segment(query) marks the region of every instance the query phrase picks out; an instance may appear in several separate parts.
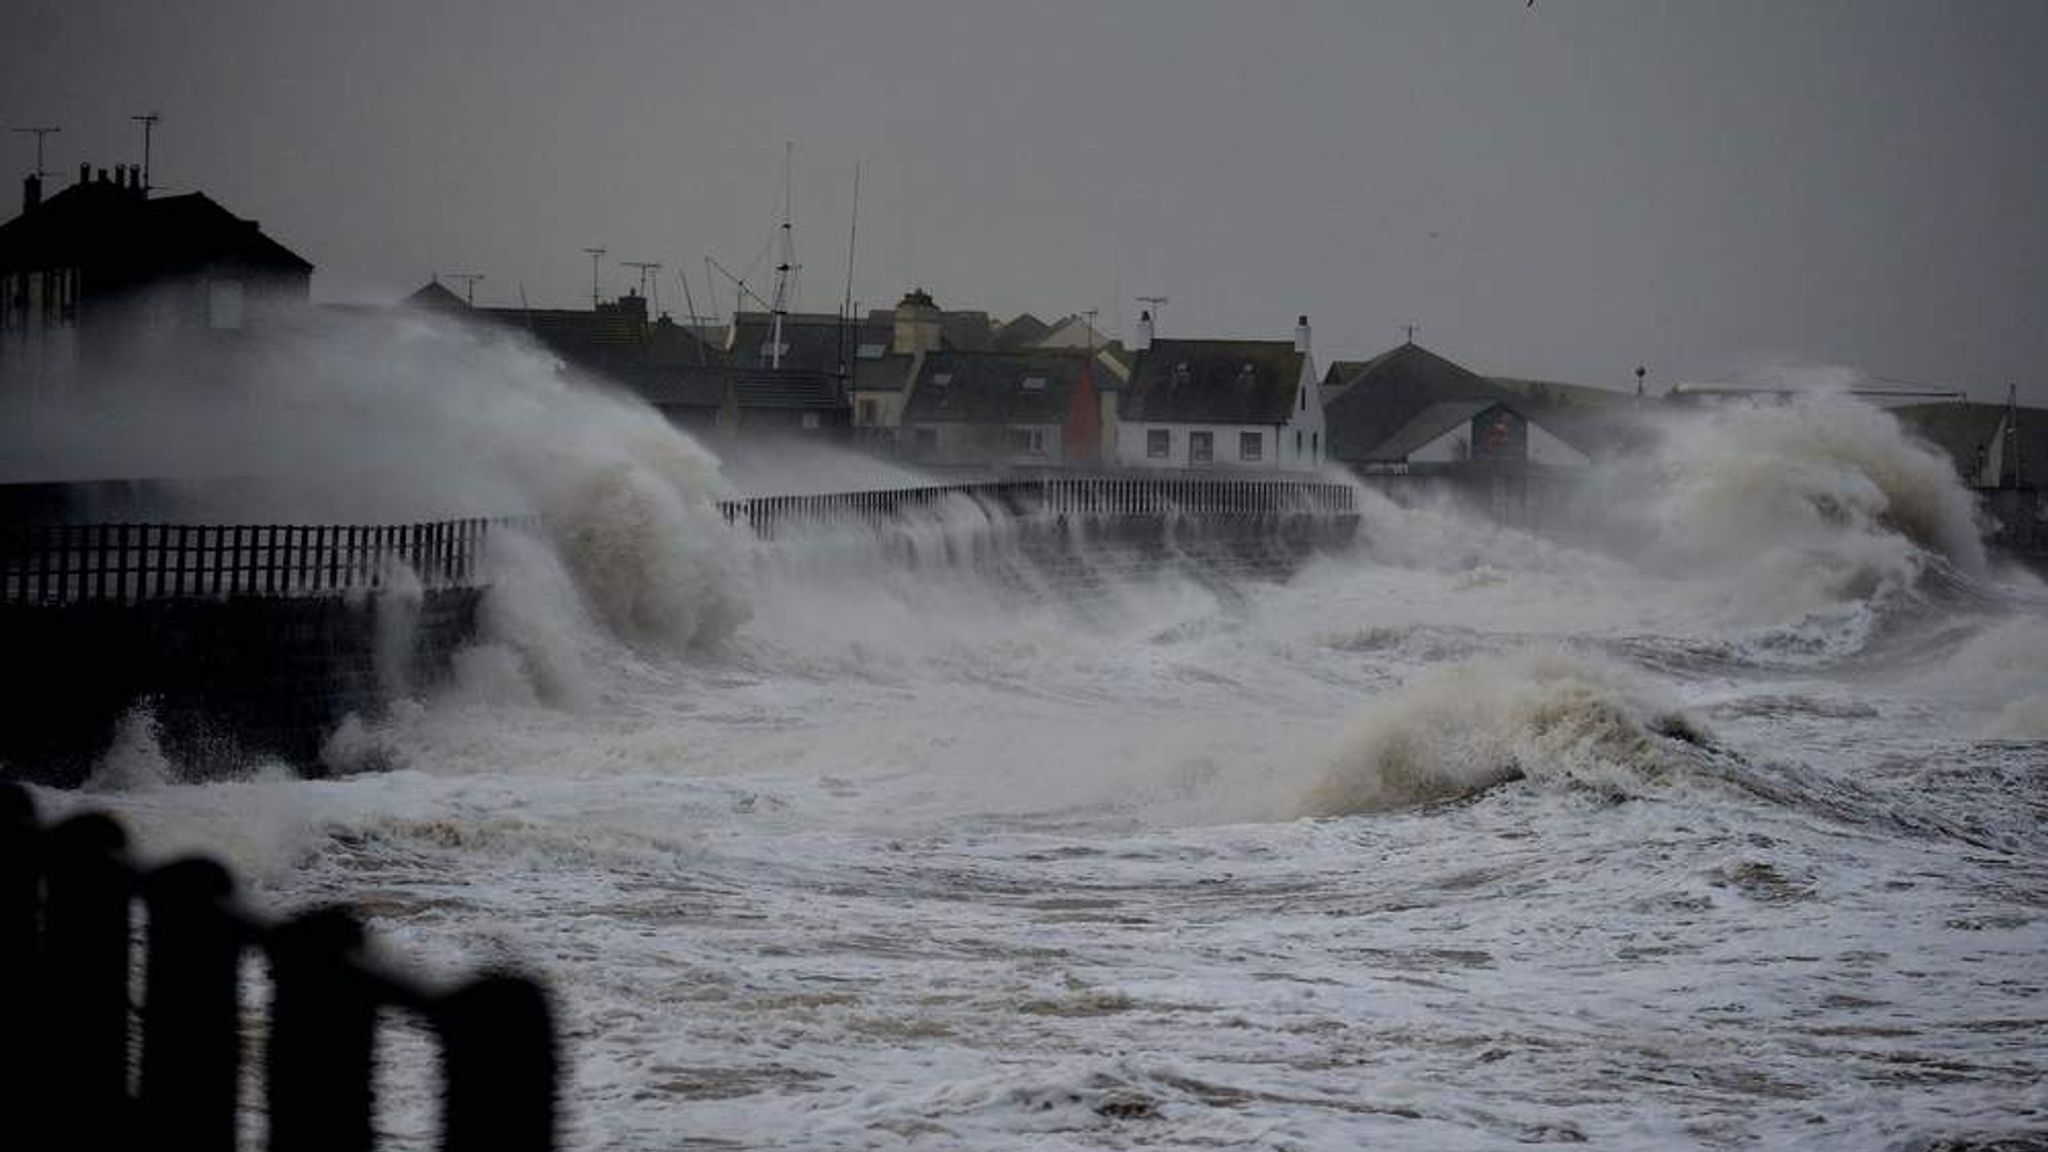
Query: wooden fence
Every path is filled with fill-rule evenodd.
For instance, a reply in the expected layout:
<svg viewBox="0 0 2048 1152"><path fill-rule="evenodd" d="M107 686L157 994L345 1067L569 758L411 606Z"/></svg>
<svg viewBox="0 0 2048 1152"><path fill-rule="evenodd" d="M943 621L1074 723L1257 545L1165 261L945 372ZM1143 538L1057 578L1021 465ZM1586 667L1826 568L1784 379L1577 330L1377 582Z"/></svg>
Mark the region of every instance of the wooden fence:
<svg viewBox="0 0 2048 1152"><path fill-rule="evenodd" d="M478 578L484 542L492 526L505 521L468 519L399 525L239 525L115 524L0 525L0 603L136 602L164 598L213 599L240 596L312 596L381 589L404 569L426 589L469 586Z"/></svg>
<svg viewBox="0 0 2048 1152"><path fill-rule="evenodd" d="M358 1152L376 1145L374 1079L380 1012L394 1008L422 1019L439 1041L442 1081L439 1146L449 1152L548 1152L556 1142L557 1049L545 991L525 977L489 975L440 991L365 960L361 928L346 912L328 908L273 925L236 906L230 873L209 859L187 859L144 871L130 862L121 825L101 814L77 815L48 828L39 823L25 789L0 782L0 984L12 999L0 1045L0 1111L8 1126L7 1147L27 1150L163 1147L198 1152L233 1152L245 1117L260 1116L268 1132L262 1145L280 1152ZM243 1002L243 961L251 952L266 960L271 988L266 1021L253 1029ZM261 1099L244 1100L244 1059L255 1047L251 1034L261 1034Z"/></svg>
<svg viewBox="0 0 2048 1152"><path fill-rule="evenodd" d="M849 493L761 497L723 502L720 506L724 518L768 535L785 523L892 520L966 501L988 512L1015 517L1255 517L1356 516L1356 491L1347 484L1293 479L1162 477L1057 477L949 484Z"/></svg>

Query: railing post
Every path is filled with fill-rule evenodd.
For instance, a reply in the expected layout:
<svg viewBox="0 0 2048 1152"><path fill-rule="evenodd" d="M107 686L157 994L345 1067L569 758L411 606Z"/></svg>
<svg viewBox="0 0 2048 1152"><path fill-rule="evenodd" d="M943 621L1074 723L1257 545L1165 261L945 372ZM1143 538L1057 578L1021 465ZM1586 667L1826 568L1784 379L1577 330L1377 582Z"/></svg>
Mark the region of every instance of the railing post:
<svg viewBox="0 0 2048 1152"><path fill-rule="evenodd" d="M326 909L303 915L273 931L269 949L274 987L267 1061L268 1147L291 1152L365 1152L372 1146L373 1065L375 1009L363 972L353 963L363 939L359 924L342 909Z"/></svg>
<svg viewBox="0 0 2048 1152"><path fill-rule="evenodd" d="M152 872L143 882L149 931L141 1065L140 1132L166 1147L207 1152L231 1152L235 1148L240 1026L237 988L240 940L225 904L233 889L232 879L221 865L210 860L189 858Z"/></svg>
<svg viewBox="0 0 2048 1152"><path fill-rule="evenodd" d="M127 1137L130 1016L131 876L122 858L127 839L118 824L105 815L89 814L70 818L52 829L45 843L44 966L32 998L40 1017L19 1041L35 1046L43 1058L39 1088L49 1114L62 1118L70 1138L63 1142L76 1148L119 1148Z"/></svg>
<svg viewBox="0 0 2048 1152"><path fill-rule="evenodd" d="M444 1076L443 1152L551 1152L555 1146L557 1057L551 1013L543 990L528 980L504 975L484 977L444 997L433 1014L441 1041Z"/></svg>

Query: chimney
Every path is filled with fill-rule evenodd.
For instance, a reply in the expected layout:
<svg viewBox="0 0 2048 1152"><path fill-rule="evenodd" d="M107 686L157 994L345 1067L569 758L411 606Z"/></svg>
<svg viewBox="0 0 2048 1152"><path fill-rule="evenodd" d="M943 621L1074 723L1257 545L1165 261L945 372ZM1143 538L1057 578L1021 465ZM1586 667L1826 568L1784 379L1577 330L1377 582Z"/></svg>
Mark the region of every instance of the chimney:
<svg viewBox="0 0 2048 1152"><path fill-rule="evenodd" d="M128 172L128 166L124 164L117 164L114 169L114 181L116 186L125 190L129 185Z"/></svg>
<svg viewBox="0 0 2048 1152"><path fill-rule="evenodd" d="M1131 351L1138 352L1148 350L1153 340L1154 332L1153 320L1149 311L1142 311L1131 344Z"/></svg>
<svg viewBox="0 0 2048 1152"><path fill-rule="evenodd" d="M42 197L42 185L40 174L31 174L24 179L24 188L22 213L25 215L39 207Z"/></svg>
<svg viewBox="0 0 2048 1152"><path fill-rule="evenodd" d="M96 170L96 183L103 185L107 185L111 183L108 170L104 168L100 168Z"/></svg>
<svg viewBox="0 0 2048 1152"><path fill-rule="evenodd" d="M1306 315L1299 315L1294 335L1294 350L1299 353L1308 354L1311 350L1311 329Z"/></svg>

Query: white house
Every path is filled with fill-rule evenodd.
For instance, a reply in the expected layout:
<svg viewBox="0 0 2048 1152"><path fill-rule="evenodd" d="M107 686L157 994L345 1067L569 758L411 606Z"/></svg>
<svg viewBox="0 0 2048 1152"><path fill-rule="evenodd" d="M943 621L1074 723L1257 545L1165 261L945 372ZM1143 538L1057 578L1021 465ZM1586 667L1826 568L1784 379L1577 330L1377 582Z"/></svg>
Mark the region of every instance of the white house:
<svg viewBox="0 0 2048 1152"><path fill-rule="evenodd" d="M1313 363L1307 317L1300 318L1293 341L1210 340L1153 340L1151 316L1142 315L1132 346L1135 358L1129 378L1118 392L1111 451L1105 454L1118 466L1128 468L1280 471L1313 470L1321 465L1326 454L1320 386Z"/></svg>

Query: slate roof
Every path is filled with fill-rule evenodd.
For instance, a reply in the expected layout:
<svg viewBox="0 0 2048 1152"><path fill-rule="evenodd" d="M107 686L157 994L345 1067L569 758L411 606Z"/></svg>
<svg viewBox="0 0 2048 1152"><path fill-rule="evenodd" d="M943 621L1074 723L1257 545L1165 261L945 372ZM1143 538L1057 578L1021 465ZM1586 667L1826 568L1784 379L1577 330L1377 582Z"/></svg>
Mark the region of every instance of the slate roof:
<svg viewBox="0 0 2048 1152"><path fill-rule="evenodd" d="M1026 348L1035 345L1052 332L1051 327L1030 313L1023 313L995 329L991 338L992 347L1002 350Z"/></svg>
<svg viewBox="0 0 2048 1152"><path fill-rule="evenodd" d="M860 325L848 321L843 326L839 315L825 313L785 313L783 320L783 342L788 346L780 360L781 368L835 372L842 358L852 362L863 339ZM734 315L725 352L730 363L758 368L771 363L764 351L772 336L774 320L772 313L743 311Z"/></svg>
<svg viewBox="0 0 2048 1152"><path fill-rule="evenodd" d="M1339 462L1360 462L1376 458L1372 454L1430 405L1456 401L1498 403L1512 400L1511 394L1495 383L1415 343L1402 344L1360 365L1343 393L1324 404L1328 457Z"/></svg>
<svg viewBox="0 0 2048 1152"><path fill-rule="evenodd" d="M799 370L774 371L743 366L713 365L681 368L647 375L646 379L632 383L634 392L660 408L716 409L722 405L727 387L731 387L741 410L839 411L847 407L830 372Z"/></svg>
<svg viewBox="0 0 2048 1152"><path fill-rule="evenodd" d="M438 311L469 311L469 304L462 298L436 280L430 282L401 300L401 306Z"/></svg>
<svg viewBox="0 0 2048 1152"><path fill-rule="evenodd" d="M1304 357L1290 341L1212 340L1158 340L1138 355L1129 380L1119 392L1119 419L1130 422L1241 424L1280 424L1292 418Z"/></svg>
<svg viewBox="0 0 2048 1152"><path fill-rule="evenodd" d="M991 424L1060 424L1065 421L1072 392L1081 380L1086 356L1054 351L1024 351L1020 352L944 352L927 354L903 416L903 424L956 423ZM1025 386L1030 379L1041 382L1037 387Z"/></svg>
<svg viewBox="0 0 2048 1152"><path fill-rule="evenodd" d="M1386 440L1366 452L1363 458L1369 461L1400 461L1445 433L1498 406L1496 402L1480 400L1442 402L1430 405L1417 413Z"/></svg>
<svg viewBox="0 0 2048 1152"><path fill-rule="evenodd" d="M109 287L198 274L212 268L281 274L309 274L314 265L264 234L255 221L239 218L201 192L150 199L138 188L98 182L73 184L0 227L0 270L31 270L54 267L83 268L90 287Z"/></svg>

